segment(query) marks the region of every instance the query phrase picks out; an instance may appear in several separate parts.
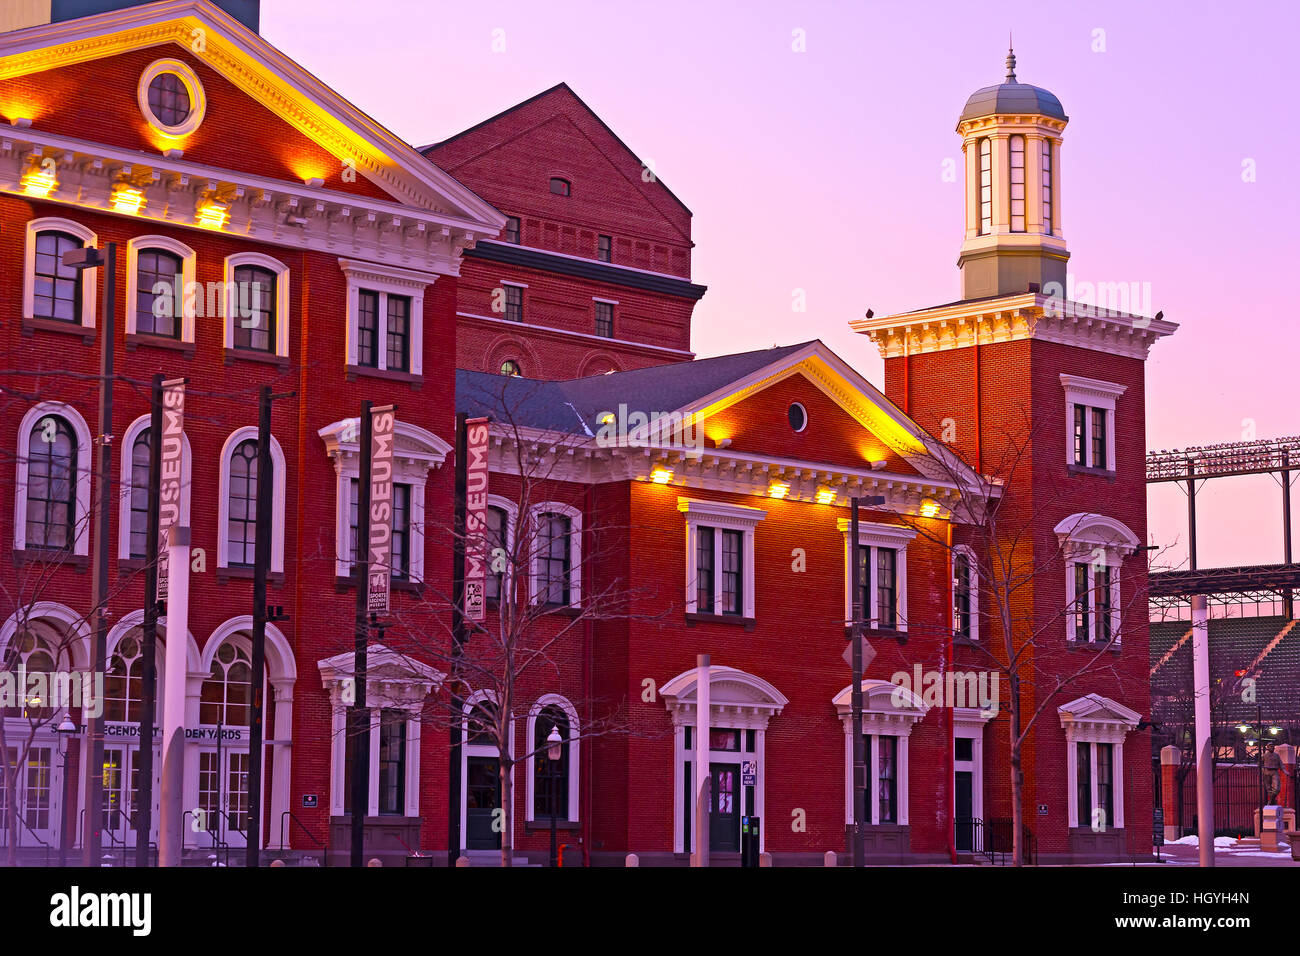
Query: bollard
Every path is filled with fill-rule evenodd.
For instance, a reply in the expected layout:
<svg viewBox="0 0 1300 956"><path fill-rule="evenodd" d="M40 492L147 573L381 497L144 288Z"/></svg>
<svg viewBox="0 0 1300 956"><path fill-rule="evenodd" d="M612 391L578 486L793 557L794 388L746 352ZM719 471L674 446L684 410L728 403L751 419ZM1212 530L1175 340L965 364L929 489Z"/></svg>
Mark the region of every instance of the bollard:
<svg viewBox="0 0 1300 956"><path fill-rule="evenodd" d="M760 868L767 867L772 867L773 863L771 854L767 852L764 852L759 855L759 864Z"/></svg>
<svg viewBox="0 0 1300 956"><path fill-rule="evenodd" d="M827 851L824 855L824 865L828 867L837 867L837 856L835 851Z"/></svg>
<svg viewBox="0 0 1300 956"><path fill-rule="evenodd" d="M455 865L457 867L468 867L472 866L471 860L466 855L462 855L457 858Z"/></svg>
<svg viewBox="0 0 1300 956"><path fill-rule="evenodd" d="M639 867L639 858L637 854L633 853L628 853L625 859L625 867Z"/></svg>

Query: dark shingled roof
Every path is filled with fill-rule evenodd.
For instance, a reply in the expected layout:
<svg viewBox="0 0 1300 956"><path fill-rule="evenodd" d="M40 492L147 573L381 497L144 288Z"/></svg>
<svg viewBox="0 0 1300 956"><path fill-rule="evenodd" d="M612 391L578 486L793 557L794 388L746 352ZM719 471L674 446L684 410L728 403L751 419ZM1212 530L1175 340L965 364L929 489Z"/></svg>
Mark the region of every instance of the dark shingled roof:
<svg viewBox="0 0 1300 956"><path fill-rule="evenodd" d="M806 343L563 381L541 381L458 369L456 385L457 410L473 417L486 416L518 425L580 435L596 433L599 413L617 410L622 403L631 411L671 413L811 344Z"/></svg>
<svg viewBox="0 0 1300 956"><path fill-rule="evenodd" d="M1038 114L1056 118L1064 121L1068 119L1058 98L1047 90L1027 84L1017 83L1004 83L978 90L970 96L959 118L959 123L971 119L998 114Z"/></svg>

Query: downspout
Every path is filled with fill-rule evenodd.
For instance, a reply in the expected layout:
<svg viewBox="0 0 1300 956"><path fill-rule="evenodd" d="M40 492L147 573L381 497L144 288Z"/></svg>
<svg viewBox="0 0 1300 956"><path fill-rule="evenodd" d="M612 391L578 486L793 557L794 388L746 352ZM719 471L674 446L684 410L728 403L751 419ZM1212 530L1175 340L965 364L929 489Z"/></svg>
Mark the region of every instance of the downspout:
<svg viewBox="0 0 1300 956"><path fill-rule="evenodd" d="M981 384L980 344L979 337L979 325L977 320L974 330L974 400L976 473L982 475L982 445L981 402L982 391Z"/></svg>
<svg viewBox="0 0 1300 956"><path fill-rule="evenodd" d="M955 844L955 747L953 711L952 707L945 707L945 720L947 732L947 763L948 785L946 789L948 818L947 838L950 863L955 864L957 860ZM955 563L953 559L953 523L949 519L946 530L947 550L947 564L949 584L946 601L947 619L947 640L946 669L953 667L954 643L955 639L954 630L953 576L955 571ZM943 675L945 687L947 674Z"/></svg>

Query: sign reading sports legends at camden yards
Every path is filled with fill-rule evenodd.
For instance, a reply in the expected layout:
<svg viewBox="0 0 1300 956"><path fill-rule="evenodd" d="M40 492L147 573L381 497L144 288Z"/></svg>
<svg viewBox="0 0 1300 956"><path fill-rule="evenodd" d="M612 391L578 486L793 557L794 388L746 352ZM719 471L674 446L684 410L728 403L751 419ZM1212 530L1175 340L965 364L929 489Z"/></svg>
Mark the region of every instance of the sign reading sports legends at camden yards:
<svg viewBox="0 0 1300 956"><path fill-rule="evenodd" d="M157 556L156 584L156 601L166 601L168 593L168 545L171 531L180 524L180 505L182 493L183 467L185 379L175 379L162 383L162 436L160 446L159 529L159 552Z"/></svg>
<svg viewBox="0 0 1300 956"><path fill-rule="evenodd" d="M467 449L466 472L465 551L464 614L469 621L480 622L484 620L486 599L485 591L488 555L487 524L488 468L488 443L489 433L488 418L466 420L466 445Z"/></svg>
<svg viewBox="0 0 1300 956"><path fill-rule="evenodd" d="M369 548L367 594L367 610L373 614L384 614L390 610L390 578L392 569L393 493L393 446L395 431L394 405L372 409Z"/></svg>

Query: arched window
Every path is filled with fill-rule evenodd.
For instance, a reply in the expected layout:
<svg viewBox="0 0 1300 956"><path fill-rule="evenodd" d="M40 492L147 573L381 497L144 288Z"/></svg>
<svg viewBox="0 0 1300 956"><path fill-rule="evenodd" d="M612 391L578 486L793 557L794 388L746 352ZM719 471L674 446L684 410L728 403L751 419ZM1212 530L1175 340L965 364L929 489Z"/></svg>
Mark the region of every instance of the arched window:
<svg viewBox="0 0 1300 956"><path fill-rule="evenodd" d="M74 523L76 518L77 440L72 426L60 415L48 415L36 421L29 434L27 467L25 539L28 547L55 549L70 549L76 537Z"/></svg>
<svg viewBox="0 0 1300 956"><path fill-rule="evenodd" d="M496 722L498 718L498 708L494 701L487 699L481 699L473 703L466 720L466 744L482 744L494 746L498 743L497 737Z"/></svg>
<svg viewBox="0 0 1300 956"><path fill-rule="evenodd" d="M276 274L269 269L250 265L242 265L234 268L233 275L237 293L231 297L238 303L238 314L233 321L233 348L270 353L275 353L277 340L276 327L276 307L277 303Z"/></svg>
<svg viewBox="0 0 1300 956"><path fill-rule="evenodd" d="M533 732L533 820L549 820L553 817L562 820L569 820L570 763L569 744L571 733L569 714L559 704L551 704L544 707L535 717ZM563 742L558 746L559 760L551 759L549 740L553 727Z"/></svg>
<svg viewBox="0 0 1300 956"><path fill-rule="evenodd" d="M227 562L229 566L253 566L255 556L258 447L256 439L247 439L237 444L231 455L229 469L228 513L227 522Z"/></svg>
<svg viewBox="0 0 1300 956"><path fill-rule="evenodd" d="M183 285L183 262L180 256L160 249L149 248L139 251L136 256L137 268L136 282L135 329L137 333L147 333L175 339L181 338L185 292ZM178 296L178 277L181 281Z"/></svg>
<svg viewBox="0 0 1300 956"><path fill-rule="evenodd" d="M201 691L199 720L201 724L240 727L249 726L251 694L251 665L248 652L241 646L227 640L218 649L214 656L208 677L204 681Z"/></svg>
<svg viewBox="0 0 1300 956"><path fill-rule="evenodd" d="M555 195L568 197L571 193L571 184L569 180L559 177L552 177L550 180L550 192Z"/></svg>
<svg viewBox="0 0 1300 956"><path fill-rule="evenodd" d="M991 141L988 137L984 137L977 142L979 170L979 235L986 235L992 233L992 174Z"/></svg>
<svg viewBox="0 0 1300 956"><path fill-rule="evenodd" d="M130 531L129 557L133 559L142 559L148 556L146 552L150 455L150 432L147 428L140 431L131 446L131 479L129 509Z"/></svg>
<svg viewBox="0 0 1300 956"><path fill-rule="evenodd" d="M507 359L501 364L500 374L513 377L517 377L522 375L522 369L520 363L514 359Z"/></svg>
<svg viewBox="0 0 1300 956"><path fill-rule="evenodd" d="M19 675L52 674L55 670L55 659L59 656L57 646L46 636L32 628L17 635L17 653L12 665L12 673L15 678ZM25 717L38 720L47 718L54 713L53 702L44 698L26 682L20 686L16 685L17 695L16 706L4 708L0 713L16 717Z"/></svg>
<svg viewBox="0 0 1300 956"><path fill-rule="evenodd" d="M78 270L63 264L62 255L70 250L83 248L84 242L80 238L61 231L43 231L36 235L33 297L34 317L73 323L80 323L82 311L82 278Z"/></svg>
<svg viewBox="0 0 1300 956"><path fill-rule="evenodd" d="M140 643L135 637L127 635L120 640L110 660L106 675L104 694L104 720L137 722L141 717L143 689L143 662Z"/></svg>
<svg viewBox="0 0 1300 956"><path fill-rule="evenodd" d="M1053 198L1052 177L1053 173L1052 150L1052 140L1044 139L1042 143L1042 215L1044 232L1049 235L1054 235L1053 216Z"/></svg>
<svg viewBox="0 0 1300 956"><path fill-rule="evenodd" d="M1014 135L1009 138L1010 170L1010 216L1012 232L1025 232L1025 191L1026 187L1025 140L1024 135Z"/></svg>

